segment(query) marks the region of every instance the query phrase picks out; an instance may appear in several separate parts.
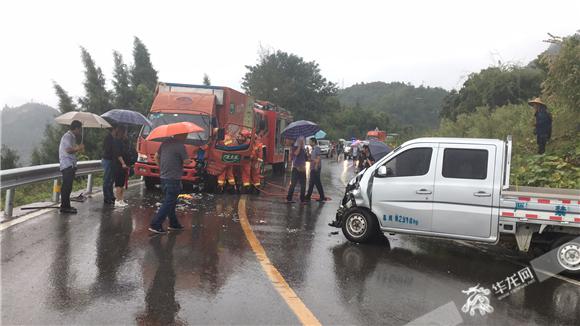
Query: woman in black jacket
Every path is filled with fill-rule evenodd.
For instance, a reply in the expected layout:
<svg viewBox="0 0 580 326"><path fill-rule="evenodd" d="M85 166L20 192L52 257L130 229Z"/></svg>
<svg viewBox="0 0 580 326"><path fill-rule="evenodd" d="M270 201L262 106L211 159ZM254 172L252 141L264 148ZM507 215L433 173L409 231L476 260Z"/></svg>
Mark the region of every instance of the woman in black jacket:
<svg viewBox="0 0 580 326"><path fill-rule="evenodd" d="M127 130L125 126L119 125L114 131L114 135L112 153L112 166L115 190L115 207L125 207L128 205L124 198L124 189L128 173L128 167L127 162L129 154L128 147L128 143Z"/></svg>

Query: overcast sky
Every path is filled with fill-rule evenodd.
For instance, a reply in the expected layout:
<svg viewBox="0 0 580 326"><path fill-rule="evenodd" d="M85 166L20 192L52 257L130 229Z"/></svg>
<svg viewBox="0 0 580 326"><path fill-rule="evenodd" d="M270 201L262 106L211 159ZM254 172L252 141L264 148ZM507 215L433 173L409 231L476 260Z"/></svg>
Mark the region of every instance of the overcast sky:
<svg viewBox="0 0 580 326"><path fill-rule="evenodd" d="M347 87L358 82L389 81L405 81L415 85L438 86L448 89L459 88L467 75L498 62L528 63L546 48L547 32L558 35L570 35L580 28L580 1L510 1L506 0L456 1L365 1L361 0L339 1L247 1L81 1L0 1L0 36L2 43L0 54L0 105L16 106L32 100L56 106L57 100L52 87L53 80L59 83L74 97L83 96L83 68L80 58L79 45L87 48L110 82L113 64L112 51L117 50L123 54L126 62L132 62L132 36L139 36L149 49L152 61L161 81L201 84L204 72L208 74L213 84L239 89L246 65L256 64L260 46L290 52L319 63L323 75L340 86Z"/></svg>

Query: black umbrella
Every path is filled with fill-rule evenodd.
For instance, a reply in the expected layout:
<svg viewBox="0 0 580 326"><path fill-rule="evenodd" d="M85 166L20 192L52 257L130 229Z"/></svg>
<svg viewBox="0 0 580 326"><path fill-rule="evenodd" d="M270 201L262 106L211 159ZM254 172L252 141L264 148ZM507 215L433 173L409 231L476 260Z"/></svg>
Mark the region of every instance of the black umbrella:
<svg viewBox="0 0 580 326"><path fill-rule="evenodd" d="M368 144L371 154L375 160L376 161L380 160L382 158L386 155L392 150L389 146L384 143L374 139L370 139Z"/></svg>

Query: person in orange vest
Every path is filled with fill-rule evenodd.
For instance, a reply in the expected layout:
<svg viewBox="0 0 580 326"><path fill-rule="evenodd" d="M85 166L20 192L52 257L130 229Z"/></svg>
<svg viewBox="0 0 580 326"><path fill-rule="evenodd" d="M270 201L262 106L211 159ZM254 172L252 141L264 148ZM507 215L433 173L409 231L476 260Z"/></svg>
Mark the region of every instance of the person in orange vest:
<svg viewBox="0 0 580 326"><path fill-rule="evenodd" d="M232 165L228 164L223 171L218 177L218 193L223 193L226 185L226 179L229 186L235 189L236 187L234 173ZM229 133L225 135L223 142L222 140L222 145L227 146L234 146L234 137Z"/></svg>
<svg viewBox="0 0 580 326"><path fill-rule="evenodd" d="M255 194L259 195L260 191L259 186L260 188L261 182L261 167L263 163L263 147L262 138L259 136L257 136L253 147L252 146L251 159L251 169L250 173L251 177L252 189Z"/></svg>
<svg viewBox="0 0 580 326"><path fill-rule="evenodd" d="M243 188L245 193L249 193L251 184L251 167L252 169L251 160L242 160L240 168L241 168L241 175L243 184ZM243 129L239 134L238 143L239 145L248 144L250 143L251 136L251 132L247 129Z"/></svg>

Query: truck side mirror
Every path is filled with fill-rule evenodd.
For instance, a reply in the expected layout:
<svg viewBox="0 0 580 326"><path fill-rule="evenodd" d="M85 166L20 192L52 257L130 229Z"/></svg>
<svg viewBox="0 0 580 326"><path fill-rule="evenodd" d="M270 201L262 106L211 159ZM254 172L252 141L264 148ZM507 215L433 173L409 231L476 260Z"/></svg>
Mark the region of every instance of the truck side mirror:
<svg viewBox="0 0 580 326"><path fill-rule="evenodd" d="M219 141L223 141L225 138L225 130L224 128L220 128L219 130L218 128L217 136L217 140Z"/></svg>
<svg viewBox="0 0 580 326"><path fill-rule="evenodd" d="M376 176L379 177L387 177L387 167L385 165L381 165L383 166L380 166L376 173Z"/></svg>

